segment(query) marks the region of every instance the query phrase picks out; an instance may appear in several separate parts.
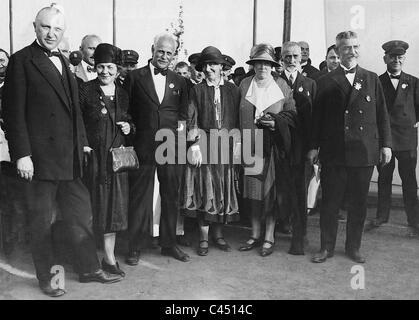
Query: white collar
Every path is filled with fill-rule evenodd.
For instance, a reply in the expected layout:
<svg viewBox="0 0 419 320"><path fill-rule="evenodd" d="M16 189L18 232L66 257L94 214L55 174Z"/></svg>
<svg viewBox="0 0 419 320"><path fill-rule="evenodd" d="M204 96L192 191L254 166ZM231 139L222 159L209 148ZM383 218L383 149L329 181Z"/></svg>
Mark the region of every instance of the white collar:
<svg viewBox="0 0 419 320"><path fill-rule="evenodd" d="M342 64L339 65L345 70L348 71L353 69L357 67L359 65L357 64L351 68L349 69L347 68Z"/></svg>
<svg viewBox="0 0 419 320"><path fill-rule="evenodd" d="M224 85L224 80L222 76L221 79L218 85L216 85L208 81L210 80L206 79L205 79L208 86L219 87L223 85Z"/></svg>
<svg viewBox="0 0 419 320"><path fill-rule="evenodd" d="M301 68L302 68L308 64L308 61L304 62L301 62L300 64Z"/></svg>
<svg viewBox="0 0 419 320"><path fill-rule="evenodd" d="M388 71L387 70L387 74L388 74L390 78L391 75L396 76L402 75L401 74L402 71L398 72L400 73L394 74L393 74ZM395 80L397 79L393 79L391 80Z"/></svg>
<svg viewBox="0 0 419 320"><path fill-rule="evenodd" d="M287 78L288 80L291 74L292 74L294 78L294 81L297 77L298 73L297 67L292 73L285 69L284 70L285 74Z"/></svg>
<svg viewBox="0 0 419 320"><path fill-rule="evenodd" d="M82 59L81 63L83 67L84 71L85 69L86 71L88 66L92 68L94 68L94 66L92 66L87 63L83 60Z"/></svg>

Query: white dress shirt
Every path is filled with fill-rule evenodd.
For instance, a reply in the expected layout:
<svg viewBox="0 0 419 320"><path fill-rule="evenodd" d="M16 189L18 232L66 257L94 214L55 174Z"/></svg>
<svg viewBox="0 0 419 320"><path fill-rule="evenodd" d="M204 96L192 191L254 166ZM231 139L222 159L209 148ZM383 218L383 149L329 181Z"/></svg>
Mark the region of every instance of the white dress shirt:
<svg viewBox="0 0 419 320"><path fill-rule="evenodd" d="M82 60L81 64L88 80L89 81L93 80L97 78L97 72L89 72L87 68L88 66L92 68L94 68L88 64L83 60Z"/></svg>
<svg viewBox="0 0 419 320"><path fill-rule="evenodd" d="M351 85L352 87L354 82L354 81L356 73L356 72L352 73L349 73L345 75ZM354 68L356 68L356 65L350 69L347 68L343 65L340 66L346 71L348 71Z"/></svg>
<svg viewBox="0 0 419 320"><path fill-rule="evenodd" d="M399 83L399 79L392 79L391 76L392 74L387 71L388 74L390 78L392 84L395 90L397 90L397 88ZM393 74L394 76L398 76L402 73L400 72L397 74Z"/></svg>
<svg viewBox="0 0 419 320"><path fill-rule="evenodd" d="M159 99L159 102L162 103L165 94L166 82L166 76L164 76L160 73L156 75L154 73L155 68L153 64L150 62L149 64L151 72L152 77L157 95Z"/></svg>
<svg viewBox="0 0 419 320"><path fill-rule="evenodd" d="M292 84L294 84L296 79L298 75L298 71L296 68L291 74L290 72L285 69L284 71L286 76L288 80L290 79L290 75L292 74L293 78Z"/></svg>
<svg viewBox="0 0 419 320"><path fill-rule="evenodd" d="M62 76L63 69L61 61L59 57L55 56L50 56L52 57L48 57L55 66ZM57 48L53 50L50 52L55 52L59 53L58 49ZM38 40L36 40L37 44L42 47ZM47 55L48 56L46 52L45 55Z"/></svg>

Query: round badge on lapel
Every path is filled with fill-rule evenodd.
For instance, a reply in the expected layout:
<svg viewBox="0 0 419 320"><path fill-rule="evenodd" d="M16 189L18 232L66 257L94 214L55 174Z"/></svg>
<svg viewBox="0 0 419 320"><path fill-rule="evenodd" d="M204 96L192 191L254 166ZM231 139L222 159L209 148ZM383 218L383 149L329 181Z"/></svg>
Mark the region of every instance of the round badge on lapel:
<svg viewBox="0 0 419 320"><path fill-rule="evenodd" d="M104 115L108 113L108 112L106 108L102 108L101 111L102 115L103 113Z"/></svg>
<svg viewBox="0 0 419 320"><path fill-rule="evenodd" d="M300 93L303 92L303 87L299 87L298 90Z"/></svg>
<svg viewBox="0 0 419 320"><path fill-rule="evenodd" d="M174 88L174 84L172 83L170 83L169 86L170 89L173 89Z"/></svg>
<svg viewBox="0 0 419 320"><path fill-rule="evenodd" d="M369 102L371 101L371 98L368 94L366 97L366 101Z"/></svg>

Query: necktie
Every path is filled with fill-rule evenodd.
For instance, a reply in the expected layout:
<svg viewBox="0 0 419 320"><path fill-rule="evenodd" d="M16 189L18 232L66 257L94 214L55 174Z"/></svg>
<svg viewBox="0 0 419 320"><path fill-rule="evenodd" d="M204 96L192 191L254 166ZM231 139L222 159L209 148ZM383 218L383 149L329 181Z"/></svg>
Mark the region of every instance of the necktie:
<svg viewBox="0 0 419 320"><path fill-rule="evenodd" d="M396 79L400 80L400 75L394 75L390 74L390 79Z"/></svg>
<svg viewBox="0 0 419 320"><path fill-rule="evenodd" d="M290 87L292 87L294 82L294 79L293 74L290 74L289 79Z"/></svg>
<svg viewBox="0 0 419 320"><path fill-rule="evenodd" d="M87 66L87 71L90 73L92 73L96 72L94 67L90 66Z"/></svg>
<svg viewBox="0 0 419 320"><path fill-rule="evenodd" d="M162 69L154 68L154 75L156 75L160 73L162 76L166 76L168 72L168 70L166 69Z"/></svg>
<svg viewBox="0 0 419 320"><path fill-rule="evenodd" d="M351 74L356 72L356 68L353 68L349 70L344 70L345 75L349 74L350 72Z"/></svg>

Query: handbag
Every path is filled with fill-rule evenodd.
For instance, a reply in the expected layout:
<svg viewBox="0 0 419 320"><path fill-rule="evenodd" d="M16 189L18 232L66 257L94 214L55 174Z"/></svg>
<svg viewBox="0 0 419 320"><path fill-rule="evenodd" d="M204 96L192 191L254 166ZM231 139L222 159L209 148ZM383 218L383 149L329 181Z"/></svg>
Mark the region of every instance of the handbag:
<svg viewBox="0 0 419 320"><path fill-rule="evenodd" d="M139 169L139 161L136 153L133 147L126 147L122 145L120 147L114 148L110 148L111 159L112 163L112 172L117 173ZM116 128L116 134L112 144L112 146L117 137L119 128Z"/></svg>
<svg viewBox="0 0 419 320"><path fill-rule="evenodd" d="M133 147L121 146L117 148L112 148L110 149L112 164L112 169L114 173L117 173L126 171L135 170L139 169L139 161L136 153Z"/></svg>

